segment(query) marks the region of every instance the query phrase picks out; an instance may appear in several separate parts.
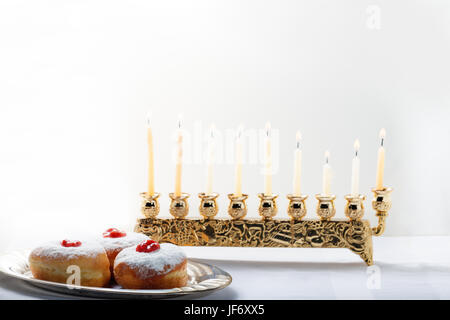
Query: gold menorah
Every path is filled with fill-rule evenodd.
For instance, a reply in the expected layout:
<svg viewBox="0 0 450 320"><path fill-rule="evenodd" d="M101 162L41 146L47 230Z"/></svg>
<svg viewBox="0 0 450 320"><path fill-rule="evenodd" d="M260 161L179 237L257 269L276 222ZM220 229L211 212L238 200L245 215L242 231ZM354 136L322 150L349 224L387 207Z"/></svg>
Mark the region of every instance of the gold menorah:
<svg viewBox="0 0 450 320"><path fill-rule="evenodd" d="M277 212L276 195L267 196L260 194L259 213L262 219L246 219L247 208L246 203L247 195L228 195L230 202L228 209L231 219L214 218L218 211L216 199L218 194L199 194L200 202L199 211L203 218L192 219L187 217L189 209L187 200L189 195L184 193L180 196L170 195L171 199L170 211L174 218L163 219L157 217L159 211L158 194L151 196L146 193L142 193L143 200L141 209L145 218L139 218L134 231L143 233L155 240L161 242L168 242L182 246L215 246L238 247L278 247L301 248L347 248L358 255L369 265L373 265L373 253L372 236L380 236L384 232L386 218L391 207L391 187L380 190L373 189L373 196L372 206L378 218L378 225L372 229L368 220L363 220L365 196L359 195L348 195L344 197L347 201L344 212L348 219L333 219L336 209L334 203L335 195L315 195L318 201L316 211L319 219L303 219L307 212L305 202L307 196L301 195L288 195L289 202L288 211L289 219L281 219L275 218Z"/></svg>

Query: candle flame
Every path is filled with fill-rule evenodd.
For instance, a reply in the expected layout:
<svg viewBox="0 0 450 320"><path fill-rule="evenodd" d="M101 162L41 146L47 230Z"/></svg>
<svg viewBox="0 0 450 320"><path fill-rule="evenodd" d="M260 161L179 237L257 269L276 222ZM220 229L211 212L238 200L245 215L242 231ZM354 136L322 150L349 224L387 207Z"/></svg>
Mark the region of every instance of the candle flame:
<svg viewBox="0 0 450 320"><path fill-rule="evenodd" d="M300 148L300 144L302 137L301 132L299 131L297 131L296 136L296 142L297 148Z"/></svg>
<svg viewBox="0 0 450 320"><path fill-rule="evenodd" d="M270 122L267 122L265 126L266 135L269 136L270 136L271 126Z"/></svg>
<svg viewBox="0 0 450 320"><path fill-rule="evenodd" d="M243 124L240 124L237 130L237 137L239 140L242 136L244 128Z"/></svg>
<svg viewBox="0 0 450 320"><path fill-rule="evenodd" d="M354 143L354 148L356 152L359 151L360 147L360 144L359 139L356 139Z"/></svg>
<svg viewBox="0 0 450 320"><path fill-rule="evenodd" d="M210 138L212 139L214 138L214 134L216 129L216 127L214 123L213 122L210 126Z"/></svg>
<svg viewBox="0 0 450 320"><path fill-rule="evenodd" d="M147 111L146 118L147 126L150 127L151 123L152 112L151 114L150 110L148 113Z"/></svg>
<svg viewBox="0 0 450 320"><path fill-rule="evenodd" d="M181 129L183 116L182 116L181 112L179 115L178 113L178 124L177 122L178 129Z"/></svg>
<svg viewBox="0 0 450 320"><path fill-rule="evenodd" d="M324 157L325 155L325 163L328 164L329 162L330 152L328 151L326 151Z"/></svg>
<svg viewBox="0 0 450 320"><path fill-rule="evenodd" d="M360 144L359 139L356 139L354 143L355 155L357 158L358 154L360 148Z"/></svg>
<svg viewBox="0 0 450 320"><path fill-rule="evenodd" d="M384 145L384 141L386 134L386 130L383 128L382 128L379 133L379 137L381 141L380 143L382 147Z"/></svg>

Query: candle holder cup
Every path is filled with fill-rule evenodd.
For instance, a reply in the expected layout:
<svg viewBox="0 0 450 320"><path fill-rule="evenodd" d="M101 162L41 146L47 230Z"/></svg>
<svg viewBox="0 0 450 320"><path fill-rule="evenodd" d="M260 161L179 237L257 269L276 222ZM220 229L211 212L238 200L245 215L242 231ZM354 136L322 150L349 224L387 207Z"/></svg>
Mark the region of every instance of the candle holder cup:
<svg viewBox="0 0 450 320"><path fill-rule="evenodd" d="M326 195L318 194L317 193L316 198L318 201L317 207L316 211L321 220L330 220L335 215L336 211L334 203L335 198L337 197L334 195Z"/></svg>
<svg viewBox="0 0 450 320"><path fill-rule="evenodd" d="M173 216L177 219L181 219L185 218L188 214L189 210L189 205L187 199L191 196L187 193L183 193L179 196L177 196L173 193L170 193L169 196L171 199L170 208L169 210L172 215Z"/></svg>
<svg viewBox="0 0 450 320"><path fill-rule="evenodd" d="M344 196L347 201L344 212L347 217L351 220L360 220L364 215L364 206L363 201L365 200L365 196L363 195L352 195L351 194Z"/></svg>
<svg viewBox="0 0 450 320"><path fill-rule="evenodd" d="M391 199L392 188L386 188L379 190L375 189L371 189L374 194L374 198L372 202L373 209L377 211L377 213L380 212L388 212L391 208L392 204Z"/></svg>
<svg viewBox="0 0 450 320"><path fill-rule="evenodd" d="M219 194L217 193L205 194L207 193L199 193L198 196L200 199L199 211L202 216L206 219L210 219L215 217L217 215L218 211L218 207L216 199L218 198Z"/></svg>
<svg viewBox="0 0 450 320"><path fill-rule="evenodd" d="M140 194L142 198L141 207L141 213L147 218L154 218L159 214L160 208L159 202L158 199L160 195L159 193L155 193L151 195L147 192L143 192Z"/></svg>
<svg viewBox="0 0 450 320"><path fill-rule="evenodd" d="M392 204L391 199L392 188L385 188L378 190L374 188L373 190L374 196L372 203L372 208L376 211L376 215L378 218L378 223L377 227L372 228L372 232L374 236L379 236L384 233L386 217L388 216L388 212L391 208Z"/></svg>
<svg viewBox="0 0 450 320"><path fill-rule="evenodd" d="M230 201L228 208L228 212L231 217L236 220L238 219L242 219L246 216L247 212L247 208L246 201L248 197L248 195L247 194L237 195L232 194L228 194L228 199L229 197Z"/></svg>
<svg viewBox="0 0 450 320"><path fill-rule="evenodd" d="M307 211L305 201L308 197L307 195L298 195L298 196L291 194L290 194L286 196L289 200L289 202L287 212L290 217L294 220L300 220L306 215Z"/></svg>
<svg viewBox="0 0 450 320"><path fill-rule="evenodd" d="M263 193L257 194L260 199L260 204L258 209L259 213L260 216L264 219L271 219L277 214L278 210L276 202L276 197L277 199L278 195L266 195Z"/></svg>

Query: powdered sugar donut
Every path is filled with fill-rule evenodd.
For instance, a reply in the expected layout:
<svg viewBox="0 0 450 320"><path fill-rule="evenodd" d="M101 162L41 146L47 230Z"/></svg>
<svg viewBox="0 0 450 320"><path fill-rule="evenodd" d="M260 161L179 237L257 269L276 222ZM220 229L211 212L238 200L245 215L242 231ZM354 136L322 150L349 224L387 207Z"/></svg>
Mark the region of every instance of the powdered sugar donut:
<svg viewBox="0 0 450 320"><path fill-rule="evenodd" d="M185 286L188 280L187 269L187 259L185 253L180 248L175 245L168 243L159 244L152 240L147 240L139 245L122 250L115 259L114 272L115 281L124 288L131 289L165 289Z"/></svg>
<svg viewBox="0 0 450 320"><path fill-rule="evenodd" d="M100 244L104 247L108 256L110 262L110 266L111 274L113 271L114 261L118 253L124 249L129 247L138 245L140 243L149 239L146 235L140 233L128 232L124 232L119 230L115 228L110 228L104 232L102 236L99 240Z"/></svg>
<svg viewBox="0 0 450 320"><path fill-rule="evenodd" d="M68 266L75 266L79 267L80 273L80 285L85 286L102 287L109 283L111 276L109 266L109 260L103 247L96 242L84 241L74 241L65 240L61 241L52 241L35 248L31 253L29 257L29 263L32 274L36 279L44 280L62 283L66 283L68 279L74 271L68 272Z"/></svg>

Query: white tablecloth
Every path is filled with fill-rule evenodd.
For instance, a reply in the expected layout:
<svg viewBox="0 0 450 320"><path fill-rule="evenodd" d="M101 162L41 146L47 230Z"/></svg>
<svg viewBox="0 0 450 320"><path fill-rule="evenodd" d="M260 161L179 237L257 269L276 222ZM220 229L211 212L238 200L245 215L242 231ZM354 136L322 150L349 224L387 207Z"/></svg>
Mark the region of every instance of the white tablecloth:
<svg viewBox="0 0 450 320"><path fill-rule="evenodd" d="M361 299L450 299L450 237L382 237L374 239L374 253L375 267L368 268L359 257L346 249L293 249L259 248L186 248L189 257L220 267L232 275L233 281L229 287L201 299ZM35 288L26 283L0 275L0 299L64 299L79 298L54 293Z"/></svg>

